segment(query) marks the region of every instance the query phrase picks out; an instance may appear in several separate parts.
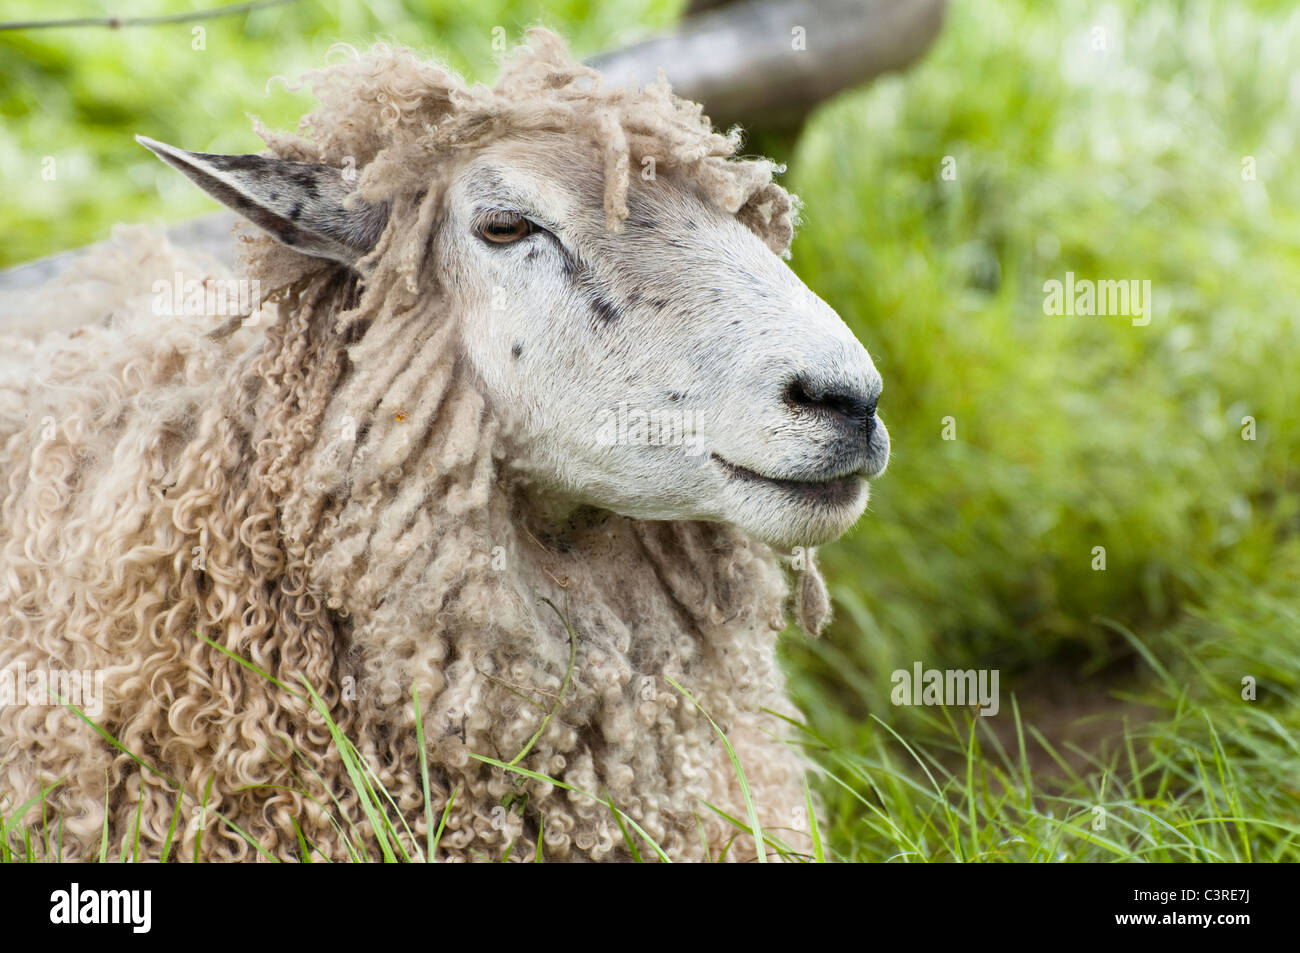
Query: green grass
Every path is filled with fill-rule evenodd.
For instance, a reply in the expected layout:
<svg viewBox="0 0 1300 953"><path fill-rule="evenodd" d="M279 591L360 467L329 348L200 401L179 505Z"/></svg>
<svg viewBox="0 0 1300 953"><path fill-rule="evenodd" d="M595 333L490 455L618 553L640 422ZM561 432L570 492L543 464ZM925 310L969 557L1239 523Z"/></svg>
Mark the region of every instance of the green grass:
<svg viewBox="0 0 1300 953"><path fill-rule="evenodd" d="M935 737L950 737L952 760L909 742L882 722L871 751L848 751L837 748L808 726L793 721L798 744L822 763L821 784L837 826L855 816L850 828L838 831L834 847L823 843L811 791L806 792L813 853L795 851L773 830L762 830L737 757L718 726L744 794L748 818L739 819L710 804L702 806L730 822L736 833L716 860L723 860L738 838L748 835L766 846L759 858L816 863L857 859L865 851L880 851L879 860L902 862L1164 861L1283 861L1300 831L1300 819L1280 820L1248 812L1258 801L1225 750L1207 709L1183 707L1180 718L1203 722L1206 740L1200 746L1177 740L1142 766L1094 763L1086 774L1075 774L1040 734L1036 741L1054 755L1071 778L1068 786L1037 787L1026 753L1026 729L1012 703L1018 745L1010 752L980 718L944 716L933 725ZM435 861L456 791L435 818L426 789L425 821L429 836L424 852L383 785L335 723L314 688L303 685L330 730L364 817L359 824L334 816L336 828L351 827L344 844L351 861ZM62 818L51 818L43 800L49 789L0 820L0 859L7 862L61 859ZM670 859L637 822L608 799L522 767L481 755L472 757L507 772L544 781L607 806L621 827L630 858L642 863L638 840L663 862ZM110 845L106 822L98 860L126 860L140 861L138 823L126 844ZM176 787L177 808L162 852L167 857L184 800L195 800L205 811L211 783L198 798ZM326 860L295 826L302 863ZM1123 738L1128 758L1152 738L1126 732ZM212 824L226 824L260 852L261 848L227 818L214 811ZM544 855L544 832L530 860L540 864ZM197 861L208 821L205 816L193 852ZM500 858L480 859L508 861L514 853L511 843ZM692 695L673 684L694 705ZM58 828L58 848L50 836Z"/></svg>
<svg viewBox="0 0 1300 953"><path fill-rule="evenodd" d="M1289 4L1158 0L1122 10L1075 1L954 3L943 34L923 63L821 108L790 155L788 182L806 205L791 264L867 344L887 383L880 407L895 445L889 472L873 489L871 512L846 539L822 550L837 618L819 641L789 632L782 652L805 723L796 736L819 766L811 785L824 806L812 858L788 850L779 831L759 830L773 857L838 861L1277 861L1300 857L1300 375L1300 176L1300 98L1295 93L1300 17ZM335 38L364 44L374 30L437 53L477 77L489 76L491 27L517 31L537 18L568 32L578 53L590 52L670 21L678 3L438 3L345 0L332 6L307 2L208 27L206 52L191 50L188 30L0 35L0 184L6 192L4 264L104 237L111 222L187 218L212 205L131 142L136 131L206 151L256 149L244 112L290 126L308 100L279 86L264 96L264 77L315 66ZM990 719L956 709L893 706L890 673L919 661L933 668L998 670L1003 710ZM1156 306L1148 327L1121 318L1045 316L1042 284L1070 272L1081 278L1151 280ZM59 820L0 798L0 858L21 861L58 842ZM411 844L365 760L354 756L352 779L395 860L436 855L429 843ZM582 792L613 810L638 857L652 860L657 850L602 792ZM350 831L356 860L384 858L372 832ZM755 836L749 816L728 818L740 840ZM43 11L35 0L18 0L6 17ZM40 178L43 156L58 158L55 182ZM1255 440L1241 439L1244 417L1255 419ZM1106 569L1093 569L1095 547L1105 547Z"/></svg>

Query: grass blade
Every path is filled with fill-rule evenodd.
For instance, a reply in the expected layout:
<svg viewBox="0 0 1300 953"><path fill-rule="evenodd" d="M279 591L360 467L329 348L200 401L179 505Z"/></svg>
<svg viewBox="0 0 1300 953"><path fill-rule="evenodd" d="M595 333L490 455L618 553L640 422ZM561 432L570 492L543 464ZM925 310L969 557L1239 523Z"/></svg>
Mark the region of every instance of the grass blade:
<svg viewBox="0 0 1300 953"><path fill-rule="evenodd" d="M703 714L724 744L741 788L747 812L750 830L754 839L757 861L764 864L767 860L763 835L750 789L737 755L725 734L692 695L670 677L665 675L665 679L682 694Z"/></svg>

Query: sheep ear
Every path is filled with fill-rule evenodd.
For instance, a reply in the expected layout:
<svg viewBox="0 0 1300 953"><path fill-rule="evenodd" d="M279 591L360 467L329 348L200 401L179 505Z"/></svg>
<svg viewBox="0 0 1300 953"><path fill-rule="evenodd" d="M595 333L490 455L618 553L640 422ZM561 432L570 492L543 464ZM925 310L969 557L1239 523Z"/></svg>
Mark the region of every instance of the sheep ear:
<svg viewBox="0 0 1300 953"><path fill-rule="evenodd" d="M326 166L251 155L218 155L189 152L139 135L135 140L196 183L204 192L261 228L278 241L305 254L352 265L375 246L388 220L388 204L357 202L355 208L346 208L344 202L356 190L340 170Z"/></svg>

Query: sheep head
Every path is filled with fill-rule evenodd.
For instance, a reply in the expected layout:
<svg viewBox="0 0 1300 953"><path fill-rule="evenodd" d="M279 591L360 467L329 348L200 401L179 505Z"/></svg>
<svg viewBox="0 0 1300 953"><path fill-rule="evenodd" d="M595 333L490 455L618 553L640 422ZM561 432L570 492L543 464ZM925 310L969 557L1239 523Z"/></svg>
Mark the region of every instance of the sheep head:
<svg viewBox="0 0 1300 953"><path fill-rule="evenodd" d="M462 87L439 71L424 91L380 98L400 118L383 126L388 147L351 150L369 161L358 180L332 165L275 156L212 156L142 140L145 145L281 244L356 272L364 286L375 265L399 253L418 261L420 293L440 294L485 404L512 436L512 457L553 511L589 505L642 519L726 521L777 547L821 544L847 531L867 506L868 481L885 470L890 440L875 411L882 383L869 355L834 311L803 284L781 258L791 232L791 198L771 181L771 163L730 159L739 139L714 134L696 106L672 97L665 87L645 99L616 98L584 69L543 44L539 87L551 114L519 99L519 75L492 91ZM335 143L322 151L342 154L348 143Z"/></svg>
<svg viewBox="0 0 1300 953"><path fill-rule="evenodd" d="M884 470L889 440L875 413L881 382L869 356L840 319L754 232L695 192L689 180L661 170L651 181L633 174L626 197L628 213L616 231L607 227L600 155L552 132L503 141L468 160L448 190L438 261L462 306L464 346L493 406L508 410L523 438L529 467L550 493L638 518L724 520L778 546L818 544L840 535L860 514L867 500L867 480Z"/></svg>

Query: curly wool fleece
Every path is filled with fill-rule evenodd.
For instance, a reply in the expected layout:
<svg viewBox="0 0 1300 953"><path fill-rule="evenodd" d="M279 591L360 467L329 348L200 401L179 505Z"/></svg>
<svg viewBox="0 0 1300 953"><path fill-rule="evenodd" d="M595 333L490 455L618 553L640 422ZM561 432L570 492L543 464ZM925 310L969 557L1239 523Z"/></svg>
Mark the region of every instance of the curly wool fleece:
<svg viewBox="0 0 1300 953"><path fill-rule="evenodd" d="M391 204L390 224L368 261L365 281L256 237L244 237L248 274L273 290L256 323L153 314L151 283L158 276L212 277L214 269L142 230L122 230L115 243L77 263L76 282L43 290L21 331L0 341L9 356L0 366L0 670L89 669L105 673L101 727L152 769L114 747L67 707L13 704L0 711L0 795L19 805L45 788L45 816L60 819L64 858L94 857L106 823L112 845L157 857L180 810L171 857L204 859L300 858L297 830L326 857L348 859L351 844L377 855L375 839L335 741L301 685L304 678L387 790L406 850L418 856L427 828L412 692L418 688L435 823L452 797L438 858L464 860L531 856L540 830L547 859L623 859L629 855L615 814L580 791L610 799L674 860L753 858L756 845L704 804L744 818L744 797L716 729L667 679L684 686L727 734L745 770L761 821L794 847L806 842L802 761L775 712L794 716L775 657L788 591L776 553L724 524L638 521L591 510L561 533L548 532L512 462L509 432L485 405L458 349L455 303L421 269L448 171L464 150L525 129L565 129L605 154L607 212L613 225L624 215L627 167L651 150L782 252L792 236L792 199L773 182L770 162L732 160L738 139L714 134L699 109L662 87L608 91L548 33L536 30L493 88L471 87L408 51L380 46L309 75L322 107L302 122L308 138L262 133L275 156L359 167L362 196ZM811 566L801 587L803 625L816 630L826 614L825 591ZM471 753L509 762L526 750L518 765L576 790L488 765Z"/></svg>

